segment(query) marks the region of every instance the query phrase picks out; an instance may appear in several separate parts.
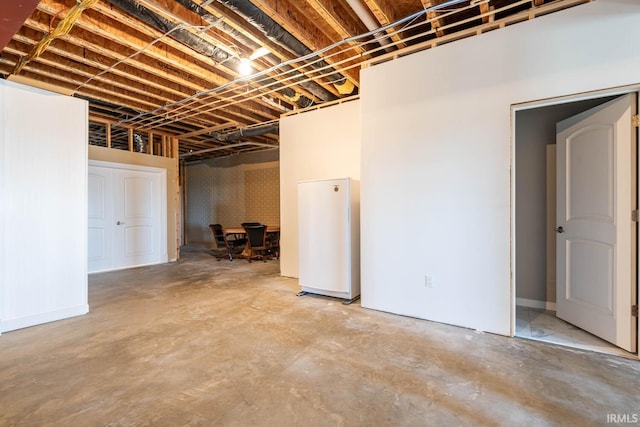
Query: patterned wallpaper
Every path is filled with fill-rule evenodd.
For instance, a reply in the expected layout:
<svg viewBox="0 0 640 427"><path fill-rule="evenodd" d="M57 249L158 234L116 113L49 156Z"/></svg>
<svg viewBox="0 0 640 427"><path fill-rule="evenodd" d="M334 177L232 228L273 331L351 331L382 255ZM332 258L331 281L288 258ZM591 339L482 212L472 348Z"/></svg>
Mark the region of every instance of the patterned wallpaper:
<svg viewBox="0 0 640 427"><path fill-rule="evenodd" d="M186 166L186 241L191 244L206 242L212 242L212 237L208 224L219 223L225 226L237 226L246 221L254 221L277 226L280 220L279 165L278 160L261 163L240 163L234 164L215 162L203 162Z"/></svg>
<svg viewBox="0 0 640 427"><path fill-rule="evenodd" d="M280 224L280 210L279 167L270 167L270 168L247 170L245 172L245 216L248 221L253 222L259 222L269 225L276 225Z"/></svg>

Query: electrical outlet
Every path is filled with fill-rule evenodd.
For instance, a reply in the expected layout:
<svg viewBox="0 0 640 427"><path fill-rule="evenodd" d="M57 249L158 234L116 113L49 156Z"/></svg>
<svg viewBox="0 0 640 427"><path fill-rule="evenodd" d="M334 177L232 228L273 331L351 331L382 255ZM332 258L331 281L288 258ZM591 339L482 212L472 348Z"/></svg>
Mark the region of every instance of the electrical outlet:
<svg viewBox="0 0 640 427"><path fill-rule="evenodd" d="M433 288L433 276L429 275L425 275L425 280L424 284L426 288Z"/></svg>

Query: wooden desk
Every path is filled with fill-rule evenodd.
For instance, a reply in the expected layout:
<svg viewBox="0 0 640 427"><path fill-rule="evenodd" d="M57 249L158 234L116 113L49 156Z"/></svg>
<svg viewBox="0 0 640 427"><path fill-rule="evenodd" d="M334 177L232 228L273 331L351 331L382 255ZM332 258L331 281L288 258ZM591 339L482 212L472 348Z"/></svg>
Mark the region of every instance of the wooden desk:
<svg viewBox="0 0 640 427"><path fill-rule="evenodd" d="M223 228L223 233L226 235L240 234L245 235L246 233L244 228L242 227L229 227L227 228ZM280 231L280 227L279 225L275 226L269 226L268 224L267 229L267 233L278 232Z"/></svg>

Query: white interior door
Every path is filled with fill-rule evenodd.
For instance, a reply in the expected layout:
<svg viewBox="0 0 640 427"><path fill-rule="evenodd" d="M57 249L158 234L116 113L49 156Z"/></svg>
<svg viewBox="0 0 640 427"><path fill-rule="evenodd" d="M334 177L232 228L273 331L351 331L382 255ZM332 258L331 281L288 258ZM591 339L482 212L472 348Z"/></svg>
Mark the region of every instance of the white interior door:
<svg viewBox="0 0 640 427"><path fill-rule="evenodd" d="M636 105L635 94L629 94L594 108L557 124L557 294L557 316L630 352L636 352L636 323L630 308L635 302L635 261L632 256L635 245L635 224L632 220L632 210L635 206L635 131L631 124Z"/></svg>
<svg viewBox="0 0 640 427"><path fill-rule="evenodd" d="M166 218L166 176L163 170L116 164L96 161L89 165L88 196L89 201L88 206L89 227L88 240L88 272L94 272L131 267L167 261Z"/></svg>
<svg viewBox="0 0 640 427"><path fill-rule="evenodd" d="M112 169L104 167L90 165L88 172L88 272L104 270L109 268L113 265L112 254L112 238L114 225L113 216L113 200Z"/></svg>
<svg viewBox="0 0 640 427"><path fill-rule="evenodd" d="M145 171L114 169L114 218L115 222L114 237L114 262L119 268L161 262L160 235L160 217L161 207L160 198L161 178L159 173Z"/></svg>

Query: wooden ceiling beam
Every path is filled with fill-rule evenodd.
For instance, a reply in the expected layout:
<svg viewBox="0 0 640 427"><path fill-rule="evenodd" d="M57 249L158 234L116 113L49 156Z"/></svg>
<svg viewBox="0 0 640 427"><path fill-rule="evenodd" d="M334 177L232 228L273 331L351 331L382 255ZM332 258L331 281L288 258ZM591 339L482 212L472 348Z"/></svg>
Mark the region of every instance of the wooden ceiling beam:
<svg viewBox="0 0 640 427"><path fill-rule="evenodd" d="M200 70L189 61L186 55L177 56L154 45L143 53L127 60L127 56L145 47L149 42L128 37L126 31L114 28L95 29L83 22L79 22L72 32L61 40L69 41L92 51L111 58L115 61L126 60L126 64L171 81L182 86L189 87L191 91L203 90L204 85L194 82L192 75L196 75L204 82L214 80L213 83L223 84L229 81L221 79L217 74L204 70ZM35 21L33 16L24 24L38 31L43 31L46 27L47 16ZM124 44L118 43L118 41L126 42ZM110 38L102 37L105 35Z"/></svg>
<svg viewBox="0 0 640 427"><path fill-rule="evenodd" d="M102 33L102 23L105 19L99 15L87 14L87 19L92 18L91 24L96 28L92 31L107 37L114 31L120 35L114 40L131 45L134 41L137 46L129 46L135 50L143 49L152 40L162 36L160 32L134 19L119 9L106 7L100 3L93 9L112 18L115 23L104 29L106 33ZM172 57L169 62L175 62L177 57L189 58L187 66L184 72L194 74L195 70L189 68L196 67L200 70L209 69L209 76L206 80L214 83L214 86L222 86L241 76L237 70L219 63L212 59L195 51L191 48L169 37L164 37L159 45L170 47L181 53ZM132 29L151 38L141 45L136 38L131 41L130 31L118 29L116 24L126 23ZM155 59L167 62L167 58L162 58L163 53L166 57L169 49L164 52L160 49L160 57L155 56L155 52L159 49L155 45L145 50L145 54L153 54ZM303 89L297 86L292 89L311 98L314 97ZM287 102L287 98L278 92L276 96ZM217 72L210 72L213 68Z"/></svg>
<svg viewBox="0 0 640 427"><path fill-rule="evenodd" d="M209 13L219 18L223 19L225 25L231 27L234 31L242 34L247 39L252 41L258 45L266 48L274 55L283 62L295 59L297 55L280 44L275 42L264 34L265 33L250 23L240 15L233 10L224 6L217 2L213 2L202 7ZM340 96L335 87L323 80L319 80L315 82L336 96ZM258 61L265 63L264 66L271 68L273 65L262 59ZM299 91L312 99L315 97L303 90ZM204 4L204 0L193 0L196 4L200 5Z"/></svg>
<svg viewBox="0 0 640 427"><path fill-rule="evenodd" d="M150 100L149 97L144 97L130 91L122 90L115 90L113 86L95 84L91 86L83 88L78 94L83 95L106 102L115 103L139 111L146 111L152 108L155 108L157 104ZM70 90L77 86L79 80L76 75L67 73L63 74L59 69L42 65L35 62L31 62L24 68L25 72L25 77L31 78L51 85L65 89ZM190 123L198 125L200 118L195 115ZM253 120L246 120L245 123L253 123ZM207 121L212 120L208 116Z"/></svg>
<svg viewBox="0 0 640 427"><path fill-rule="evenodd" d="M138 2L153 12L173 22L177 25L185 25L193 27L207 27L208 31L201 31L195 28L187 28L186 30L201 38L207 42L225 51L232 58L249 57L255 49L249 47L237 40L232 39L230 35L214 27L200 15L186 8L174 0L138 0ZM271 68L272 65L264 61L253 61L252 67L257 71L261 72ZM292 86L294 90L312 99L313 95L303 88L296 86ZM271 72L266 76L277 80L278 76L278 72ZM221 39L220 35L225 35L230 41L225 44ZM216 38L210 37L211 32L215 32ZM250 40L247 36L245 40Z"/></svg>
<svg viewBox="0 0 640 427"><path fill-rule="evenodd" d="M223 66L210 58L196 52L179 42L169 37L163 37L161 45L167 45L177 49L183 53L171 55L169 49L163 50L155 46L145 49L144 54L152 56L155 60L166 62L175 66L180 64L180 72L188 75L192 74L196 75L209 83L208 88L212 86L223 86L240 76L237 70ZM102 32L100 21L104 21L104 18L99 18L93 23L95 32L106 37L110 34L117 33L122 34L122 30L118 30L115 25L105 28L106 33ZM137 39L126 37L126 33L118 38L129 45L130 49L139 50L144 49L151 40L143 44ZM118 10L114 11L109 9L109 15L118 22L126 20L126 16ZM297 87L293 89L307 96L312 97L308 92ZM274 94L284 101L288 101L285 96L279 93ZM156 32L155 38L162 35L153 29L146 28L147 31ZM243 91L243 87L237 86L236 89ZM137 28L145 24L137 23ZM193 61L194 57L202 61ZM87 20L91 17L87 15ZM101 31L96 31L96 27ZM213 69L217 70L215 72L211 71ZM190 58L186 60L182 58Z"/></svg>
<svg viewBox="0 0 640 427"><path fill-rule="evenodd" d="M444 22L439 16L437 11L428 11L427 14L427 18L431 23L432 29L437 37L441 37L445 35L444 31L439 28L444 26ZM424 8L427 9L440 4L443 0L421 0Z"/></svg>
<svg viewBox="0 0 640 427"><path fill-rule="evenodd" d="M88 34L77 34L81 31L87 30L74 29L73 33L65 37L65 40L57 40L54 46L65 43L63 50L68 56L68 52L77 51L76 57L93 57L95 60L99 54L93 51L100 51L102 55L107 54L115 60L125 58L124 54L120 53L126 48L113 44L107 40L96 40L96 37L89 38ZM190 87L190 92L187 94L183 94L178 98L174 98L174 102L194 93L208 89L208 88L193 81L193 78L187 80L183 77L190 74L180 74L177 72L167 73L166 69L162 70L157 68L158 64L146 59L141 55L127 62L136 68L147 72L147 84L152 83L157 83L156 79L149 79L149 73L154 74L158 77L170 78L172 82L184 86ZM38 29L38 25L31 20L27 21L26 25L32 28ZM71 39L76 45L66 42L66 39ZM106 62L103 58L100 63ZM87 40L95 40L91 43ZM185 62L185 68L189 65ZM156 106L163 105L163 103Z"/></svg>
<svg viewBox="0 0 640 427"><path fill-rule="evenodd" d="M197 4L204 8L206 12L222 20L225 26L230 27L231 31L237 34L241 34L244 39L249 40L261 47L265 47L276 57L283 62L286 62L297 58L296 54L281 44L274 41L266 35L264 31L258 28L232 9L215 2L210 3L203 0L192 0ZM319 80L315 83L337 96L339 95L336 89L330 84L323 80ZM263 58L257 60L258 62L263 63L266 68L270 68L275 65ZM315 97L301 88L300 92L312 99ZM281 67L280 72L284 72ZM299 87L294 84L294 88Z"/></svg>
<svg viewBox="0 0 640 427"><path fill-rule="evenodd" d="M321 18L313 8L309 6L306 2L301 5L305 9L302 11L289 0L254 0L251 2L255 5L307 47L311 50L315 51L333 44L335 40L340 39L339 35L331 30L334 34L330 37L321 30L317 26L314 22L322 22ZM351 69L341 73L356 86L359 86L359 70ZM349 60L351 55L340 53L325 61L330 64L344 60Z"/></svg>
<svg viewBox="0 0 640 427"><path fill-rule="evenodd" d="M185 30L190 32L229 54L228 55L237 57L240 51L247 51L242 44L238 45L238 41L230 37L222 31L214 27L200 16L184 7L174 0L137 0L138 3L155 13L179 25L183 24L187 26ZM192 27L204 27L207 31L202 31L201 29Z"/></svg>
<svg viewBox="0 0 640 427"><path fill-rule="evenodd" d="M397 9L391 1L387 0L363 0L369 9L373 14L381 26L385 26L398 20L404 17L404 16L398 14ZM406 46L402 41L402 34L396 33L391 29L386 32L395 34L390 35L395 43L396 41L398 49Z"/></svg>
<svg viewBox="0 0 640 427"><path fill-rule="evenodd" d="M89 113L89 119L88 119L90 126L101 126L112 125L117 122L115 121L112 116L108 116L95 111L90 110ZM159 130L155 129L155 130L147 132L157 136L167 136L174 137L181 134L177 132L167 132L163 130ZM130 127L135 129L135 126L123 126L125 129Z"/></svg>
<svg viewBox="0 0 640 427"><path fill-rule="evenodd" d="M127 63L147 72L151 72L162 78L170 78L176 83L181 85L190 86L193 91L187 97L195 93L207 90L212 86L205 86L213 81L214 85L224 85L230 81L223 78L217 73L211 72L187 59L186 55L173 55L157 46L152 46L144 51L144 53L133 58L128 59ZM127 47L133 51L142 50L149 43L137 38L127 36L127 31L109 26L106 20L95 22L94 26L87 25L86 21L81 19L77 27L68 37L76 37L78 43L83 43L85 47L91 46L94 51L108 52L113 59L122 60L127 57L122 53ZM202 82L194 82L190 75L198 77ZM125 49L114 40L126 42ZM96 18L87 14L84 18L88 21ZM267 103L256 102L265 108L270 109ZM111 39L96 38L99 36L107 36ZM166 67L158 68L162 63L167 63ZM167 73L167 69L171 70L175 65L175 71ZM43 30L44 23L41 23L39 29ZM244 91L244 86L238 88ZM88 42L95 39L94 43Z"/></svg>
<svg viewBox="0 0 640 427"><path fill-rule="evenodd" d="M215 73L210 71L216 65L214 61L204 56L191 51L188 47L181 44L168 37L164 37L160 43L149 47L150 42L162 35L158 33L153 37L143 38L140 32L125 28L119 21L106 18L98 12L86 11L78 21L72 33L77 33L80 38L90 41L99 36L100 44L104 43L106 48L110 50L126 48L130 49L129 54L145 51L130 60L135 62L140 57L148 57L182 71L197 75L215 85L223 85L229 83L232 76L229 70L219 70ZM43 0L44 3L52 0ZM43 6L41 2L39 9ZM179 44L180 48L175 49Z"/></svg>
<svg viewBox="0 0 640 427"><path fill-rule="evenodd" d="M102 55L109 52L101 48L101 54L93 51L91 46L86 44L82 45L82 41L73 37L68 37L67 40L59 40L46 51L49 52L74 63L88 66L96 69L96 74L109 68L122 54L117 57ZM134 67L127 64L120 64L119 66L111 69L108 74L111 74L129 79L135 84L145 87L152 87L162 90L179 97L185 97L194 93L198 88L181 85L171 80L165 79L159 76L153 79L149 79L149 75L140 68ZM40 33L25 25L14 37L14 41L30 44L35 44L34 36Z"/></svg>
<svg viewBox="0 0 640 427"><path fill-rule="evenodd" d="M480 14L484 15L489 13L491 9L490 2L490 0L480 3L479 6ZM487 15L482 17L482 21L484 25L488 23L493 19L493 15Z"/></svg>
<svg viewBox="0 0 640 427"><path fill-rule="evenodd" d="M157 137L163 135L174 137L191 131L194 127L186 124L179 124L174 126L170 126L163 128L156 128L152 130L139 130L142 132L148 132L153 134ZM89 122L92 123L106 124L113 125L119 121L116 117L118 112L114 110L110 113L105 113L90 106L89 115ZM127 125L126 124L118 126L121 128L130 128L139 129L134 125ZM102 110L107 109L106 107L102 107Z"/></svg>
<svg viewBox="0 0 640 427"><path fill-rule="evenodd" d="M118 105L138 111L144 111L146 104L136 99L131 100L131 98L124 97L112 92L105 96L102 91L91 88L83 88L82 92L78 94L87 97L110 103L117 102ZM69 83L69 79L58 74L53 75L49 73L43 72L30 66L24 68L23 76L25 77L40 81L53 86L70 89L74 83ZM3 63L2 68L3 72L7 72L6 67L7 63Z"/></svg>
<svg viewBox="0 0 640 427"><path fill-rule="evenodd" d="M184 97L169 96L154 88L147 87L125 79L114 79L113 75L108 74L95 79L89 86L105 94L109 94L100 88L109 87L111 92L121 94L130 93L129 98L133 97L140 101L147 99L145 111L150 110L169 103L177 101ZM75 89L86 80L87 76L91 76L94 70L80 63L63 58L55 57L53 51L47 51L36 62L58 69L55 73L51 71L44 75L50 76L54 74L62 76L65 81L76 86L65 86L65 89ZM247 101L243 107L231 106L224 111L220 111L218 115L209 117L207 112L208 104L200 103L203 113L195 118L207 121L215 119L220 115L224 117L227 112L235 114L233 118L245 118L247 124L273 119L279 117L279 112L274 109L269 109L252 101ZM16 45L17 41L13 40L11 48L6 49L7 53L15 53L17 58L27 50L29 45L24 45L23 50ZM36 64L30 70L35 73ZM67 51L71 50L67 46ZM71 73L73 69L73 79Z"/></svg>
<svg viewBox="0 0 640 427"><path fill-rule="evenodd" d="M175 101L175 96L173 99L166 96L166 92L163 92L158 89L138 83L126 78L112 74L97 77L94 81L110 85L119 90L130 90L142 96L148 96L155 97L155 105ZM81 63L57 56L52 51L47 51L38 58L36 62L50 67L57 68L59 73L67 75L71 74L70 70L73 70L73 74L78 76L76 86L96 74L96 69ZM16 45L16 41L12 40L5 50L5 52L12 53L19 57L25 54L25 49Z"/></svg>
<svg viewBox="0 0 640 427"><path fill-rule="evenodd" d="M307 3L312 7L315 12L323 18L332 29L337 34L343 39L366 33L368 31L366 27L349 6L335 0L307 0ZM365 52L364 48L358 46L358 51Z"/></svg>

